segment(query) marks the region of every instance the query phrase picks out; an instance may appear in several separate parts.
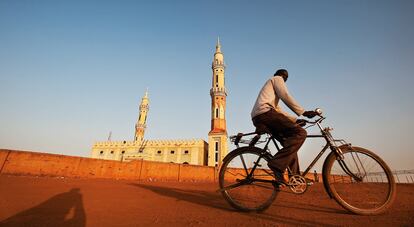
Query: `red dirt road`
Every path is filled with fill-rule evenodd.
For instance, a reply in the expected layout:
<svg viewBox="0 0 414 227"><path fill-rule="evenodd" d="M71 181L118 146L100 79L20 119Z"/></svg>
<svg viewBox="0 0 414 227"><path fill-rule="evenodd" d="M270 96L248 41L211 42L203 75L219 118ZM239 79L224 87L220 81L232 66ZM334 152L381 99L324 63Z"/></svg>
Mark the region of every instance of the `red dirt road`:
<svg viewBox="0 0 414 227"><path fill-rule="evenodd" d="M0 226L148 226L290 226L414 226L414 185L398 185L396 201L388 212L379 216L361 216L350 214L328 197L321 184L314 184L304 195L296 195L289 193L281 192L271 207L263 213L245 213L236 211L229 206L219 193L215 192L217 185L209 183L145 182L112 180L68 179L31 177L6 176L2 175L0 179Z"/></svg>

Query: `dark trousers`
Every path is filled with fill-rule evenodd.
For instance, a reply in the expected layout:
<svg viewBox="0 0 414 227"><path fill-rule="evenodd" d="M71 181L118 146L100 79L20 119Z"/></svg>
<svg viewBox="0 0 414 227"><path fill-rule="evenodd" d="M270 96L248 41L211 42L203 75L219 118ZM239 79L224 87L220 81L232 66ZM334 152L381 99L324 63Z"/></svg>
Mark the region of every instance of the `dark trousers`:
<svg viewBox="0 0 414 227"><path fill-rule="evenodd" d="M265 113L259 115L253 118L253 124L257 127L261 124L265 125L275 138L280 142L283 147L280 151L276 153L274 157L268 164L271 169L275 169L279 171L284 172L287 167L289 167L293 174L299 174L299 164L298 159L297 152L300 148L306 139L307 133L302 127L292 121L284 115L275 111L272 109Z"/></svg>

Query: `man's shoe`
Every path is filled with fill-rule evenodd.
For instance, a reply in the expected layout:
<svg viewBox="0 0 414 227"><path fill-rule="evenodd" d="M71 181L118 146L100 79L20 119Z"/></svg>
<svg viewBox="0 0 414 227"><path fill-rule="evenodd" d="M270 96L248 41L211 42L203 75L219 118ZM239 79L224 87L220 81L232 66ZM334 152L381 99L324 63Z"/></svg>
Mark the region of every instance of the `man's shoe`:
<svg viewBox="0 0 414 227"><path fill-rule="evenodd" d="M284 173L280 171L276 170L277 171L273 171L277 182L282 184L284 185L288 185L288 183L285 179L284 177Z"/></svg>
<svg viewBox="0 0 414 227"><path fill-rule="evenodd" d="M288 185L288 183L285 179L284 177L284 173L283 172L268 165L268 166L273 172L275 176L276 182L277 183L284 185Z"/></svg>

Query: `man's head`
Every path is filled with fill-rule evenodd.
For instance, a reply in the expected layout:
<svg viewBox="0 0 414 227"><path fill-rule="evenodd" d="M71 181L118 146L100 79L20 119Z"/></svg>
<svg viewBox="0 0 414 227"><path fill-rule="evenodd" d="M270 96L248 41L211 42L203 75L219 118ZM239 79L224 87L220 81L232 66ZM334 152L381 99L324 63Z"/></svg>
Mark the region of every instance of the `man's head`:
<svg viewBox="0 0 414 227"><path fill-rule="evenodd" d="M285 69L280 69L276 71L274 75L275 76L281 76L284 80L286 82L288 78L288 71Z"/></svg>

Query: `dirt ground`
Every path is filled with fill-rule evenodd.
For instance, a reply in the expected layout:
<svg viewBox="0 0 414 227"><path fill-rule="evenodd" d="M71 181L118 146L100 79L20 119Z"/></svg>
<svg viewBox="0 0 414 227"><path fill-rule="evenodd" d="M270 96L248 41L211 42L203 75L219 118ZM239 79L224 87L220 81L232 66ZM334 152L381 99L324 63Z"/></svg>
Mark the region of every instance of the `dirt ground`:
<svg viewBox="0 0 414 227"><path fill-rule="evenodd" d="M0 180L0 226L149 226L288 226L414 226L414 185L397 185L397 200L387 213L377 216L365 216L353 215L345 210L328 197L321 184L315 184L303 195L281 192L271 207L263 213L246 213L237 211L231 208L216 190L218 185L210 183L146 182L115 180L101 180L11 176L1 175Z"/></svg>

